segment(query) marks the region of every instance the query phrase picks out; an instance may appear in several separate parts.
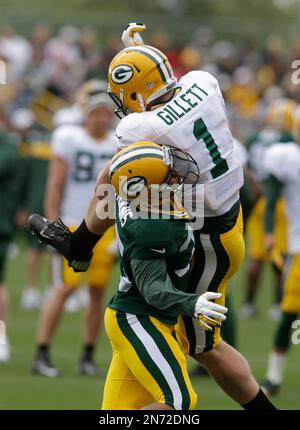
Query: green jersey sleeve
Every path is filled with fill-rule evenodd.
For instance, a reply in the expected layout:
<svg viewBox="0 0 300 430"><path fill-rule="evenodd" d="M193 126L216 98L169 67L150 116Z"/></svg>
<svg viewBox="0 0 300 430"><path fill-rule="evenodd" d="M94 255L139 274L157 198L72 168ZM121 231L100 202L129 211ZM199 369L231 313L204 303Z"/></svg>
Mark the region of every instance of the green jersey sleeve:
<svg viewBox="0 0 300 430"><path fill-rule="evenodd" d="M195 294L189 294L179 290L174 287L168 274L165 260L161 258L158 260L141 260L135 259L131 261L131 268L137 287L144 299L149 305L161 310L171 311L179 315L194 316L194 313L196 302L199 296Z"/></svg>

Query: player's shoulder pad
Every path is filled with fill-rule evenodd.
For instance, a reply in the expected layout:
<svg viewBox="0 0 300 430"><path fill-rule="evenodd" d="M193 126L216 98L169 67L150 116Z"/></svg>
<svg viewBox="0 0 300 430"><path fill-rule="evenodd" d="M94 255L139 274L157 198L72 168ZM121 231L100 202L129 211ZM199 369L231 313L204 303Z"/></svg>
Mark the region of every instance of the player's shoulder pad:
<svg viewBox="0 0 300 430"><path fill-rule="evenodd" d="M62 125L58 127L53 131L52 136L52 140L55 139L61 139L63 140L72 136L72 138L74 138L74 134L76 134L82 130L82 128L80 125L74 124L65 124L67 125Z"/></svg>
<svg viewBox="0 0 300 430"><path fill-rule="evenodd" d="M186 74L180 79L179 83L184 82L185 80L189 81L190 80L195 80L210 83L210 84L215 86L219 86L217 79L211 74L205 71L197 70L193 70L195 71L191 71Z"/></svg>

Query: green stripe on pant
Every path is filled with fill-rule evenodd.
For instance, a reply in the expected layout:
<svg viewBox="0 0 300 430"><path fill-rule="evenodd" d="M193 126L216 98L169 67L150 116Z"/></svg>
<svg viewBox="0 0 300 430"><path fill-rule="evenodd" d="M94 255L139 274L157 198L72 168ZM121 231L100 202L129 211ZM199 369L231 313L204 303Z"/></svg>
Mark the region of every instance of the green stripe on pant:
<svg viewBox="0 0 300 430"><path fill-rule="evenodd" d="M171 389L164 375L161 371L157 365L152 359L141 339L138 337L130 325L128 321L125 313L118 311L116 315L118 325L121 331L131 344L134 349L140 360L151 375L155 380L160 387L165 397L165 402L171 406L173 406L174 400L173 394Z"/></svg>

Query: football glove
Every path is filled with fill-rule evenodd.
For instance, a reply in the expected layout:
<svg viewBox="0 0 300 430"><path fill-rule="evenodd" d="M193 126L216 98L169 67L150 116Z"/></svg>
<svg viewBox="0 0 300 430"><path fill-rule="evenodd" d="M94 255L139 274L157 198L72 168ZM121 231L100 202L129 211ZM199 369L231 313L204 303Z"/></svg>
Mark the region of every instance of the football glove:
<svg viewBox="0 0 300 430"><path fill-rule="evenodd" d="M87 255L74 255L74 251L72 249L72 233L66 225L65 225L60 218L58 221L52 222L38 214L32 214L28 219L29 228L31 233L36 236L39 241L51 246L64 256L68 262L68 266L73 268L74 272L83 272L87 271L93 254Z"/></svg>
<svg viewBox="0 0 300 430"><path fill-rule="evenodd" d="M220 327L222 323L218 320L224 321L226 318L225 313L229 310L225 307L215 303L212 300L220 298L222 295L221 293L207 292L198 297L195 307L194 315L198 320L200 325L206 330L211 330L215 327Z"/></svg>
<svg viewBox="0 0 300 430"><path fill-rule="evenodd" d="M141 23L129 23L122 33L122 35L121 39L125 47L130 47L144 44L143 40L140 34L138 34L146 29L145 25Z"/></svg>

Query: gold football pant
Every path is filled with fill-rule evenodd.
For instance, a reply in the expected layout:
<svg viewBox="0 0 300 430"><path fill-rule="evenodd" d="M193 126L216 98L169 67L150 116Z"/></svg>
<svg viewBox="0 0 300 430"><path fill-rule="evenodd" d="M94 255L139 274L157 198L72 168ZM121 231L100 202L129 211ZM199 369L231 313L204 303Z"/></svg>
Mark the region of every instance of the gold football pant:
<svg viewBox="0 0 300 430"><path fill-rule="evenodd" d="M195 409L197 398L190 381L187 370L186 358L181 346L182 339L177 340L174 327L163 323L153 317L139 316L122 312L107 308L105 315L105 327L112 346L113 356L105 384L102 405L102 409L109 410L139 409L144 406L157 402L166 404L177 410L186 409Z"/></svg>
<svg viewBox="0 0 300 430"><path fill-rule="evenodd" d="M265 197L260 197L248 219L246 233L247 231L247 248L249 257L258 260L266 261L268 258L268 254L265 249L264 238L265 234L264 229ZM287 250L287 219L285 213L285 208L284 199L280 198L276 204L275 215L275 252L286 254Z"/></svg>
<svg viewBox="0 0 300 430"><path fill-rule="evenodd" d="M282 279L283 293L283 297L281 306L283 311L287 313L294 314L300 313L300 254L294 254L296 255L291 255L287 258L283 272Z"/></svg>
<svg viewBox="0 0 300 430"><path fill-rule="evenodd" d="M214 301L223 306L225 305L226 289L229 281L238 270L243 260L245 251L245 246L243 236L243 225L242 212L241 209L234 225L231 230L222 234L204 234L199 231L194 231L195 241L195 257L191 280L188 292L201 295L207 291L222 293L221 298ZM215 328L211 331L206 331L199 325L195 319L181 315L177 328L188 340L189 344L189 354L193 355L211 350L217 346L221 339L220 328Z"/></svg>
<svg viewBox="0 0 300 430"><path fill-rule="evenodd" d="M102 288L106 287L109 281L114 263L116 258L113 254L109 252L109 249L115 239L115 227L110 227L95 246L93 252L93 256L88 271L84 273L75 273L72 268L68 266L67 260L59 254L54 254L53 259L53 276L54 284L58 286L62 285L66 285L70 287L76 288L80 286L85 282L91 287L97 287ZM75 231L76 227L69 227L71 231Z"/></svg>

